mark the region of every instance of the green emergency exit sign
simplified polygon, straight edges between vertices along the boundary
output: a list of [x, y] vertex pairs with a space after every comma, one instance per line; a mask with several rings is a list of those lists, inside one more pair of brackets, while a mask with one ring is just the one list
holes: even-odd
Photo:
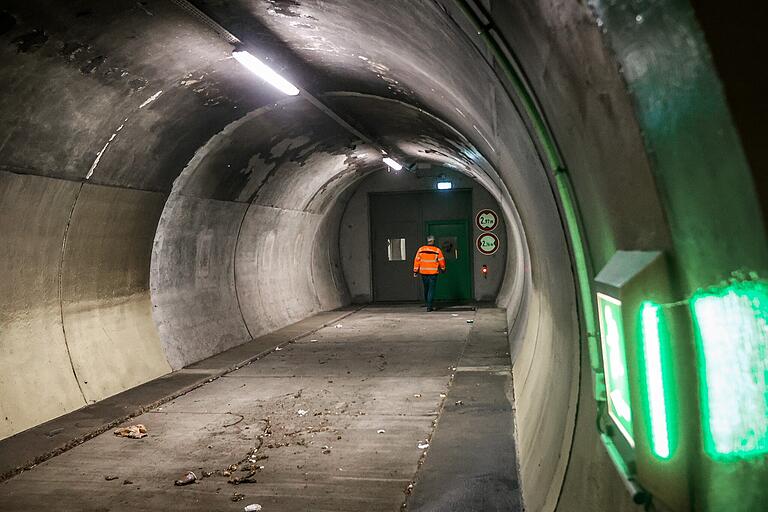
[[622, 304], [620, 300], [601, 293], [597, 293], [597, 299], [606, 390], [609, 415], [630, 445], [634, 448], [634, 439], [632, 421], [632, 412], [630, 402], [629, 379], [627, 367], [626, 348], [622, 316]]

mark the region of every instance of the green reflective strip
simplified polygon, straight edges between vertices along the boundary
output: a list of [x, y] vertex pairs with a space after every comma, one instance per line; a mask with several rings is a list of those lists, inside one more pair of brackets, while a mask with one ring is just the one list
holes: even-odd
[[592, 299], [592, 286], [581, 232], [573, 196], [567, 174], [563, 172], [556, 172], [555, 177], [556, 183], [563, 207], [566, 219], [566, 225], [571, 239], [580, 297], [582, 304], [584, 315], [585, 328], [588, 336], [594, 336], [597, 332], [594, 309]]
[[735, 283], [724, 287], [695, 294], [691, 301], [697, 352], [704, 450], [713, 459], [725, 460], [761, 457], [768, 453], [768, 283], [754, 281]]

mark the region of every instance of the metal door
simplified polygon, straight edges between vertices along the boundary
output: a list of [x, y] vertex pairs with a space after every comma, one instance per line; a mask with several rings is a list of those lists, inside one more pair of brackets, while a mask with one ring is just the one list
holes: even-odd
[[372, 252], [374, 301], [415, 301], [419, 299], [419, 290], [417, 280], [412, 277], [413, 258], [419, 245], [419, 205], [417, 196], [402, 194], [404, 195], [391, 195], [371, 196]]
[[412, 277], [412, 265], [417, 249], [425, 243], [425, 237], [430, 226], [436, 229], [434, 233], [456, 238], [450, 255], [446, 255], [450, 269], [448, 274], [439, 277], [437, 299], [461, 301], [472, 299], [470, 264], [471, 253], [468, 249], [468, 219], [471, 214], [471, 190], [436, 191], [427, 190], [422, 191], [389, 193], [371, 193], [369, 197], [371, 232], [371, 251], [373, 299], [378, 302], [421, 301], [423, 295], [421, 281]]
[[426, 223], [426, 234], [435, 236], [435, 243], [443, 252], [446, 262], [446, 272], [439, 275], [435, 296], [435, 300], [448, 301], [467, 301], [472, 299], [471, 252], [469, 246], [469, 234], [468, 221], [463, 220], [439, 221], [430, 221]]

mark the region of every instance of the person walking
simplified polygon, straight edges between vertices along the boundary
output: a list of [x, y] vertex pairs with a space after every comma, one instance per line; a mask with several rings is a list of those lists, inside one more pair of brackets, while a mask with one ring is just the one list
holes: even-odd
[[423, 283], [425, 304], [428, 312], [433, 311], [433, 302], [434, 294], [439, 272], [446, 272], [446, 265], [444, 256], [440, 248], [435, 245], [435, 237], [430, 234], [427, 238], [427, 245], [424, 245], [419, 248], [414, 259], [413, 272], [414, 278], [420, 275]]

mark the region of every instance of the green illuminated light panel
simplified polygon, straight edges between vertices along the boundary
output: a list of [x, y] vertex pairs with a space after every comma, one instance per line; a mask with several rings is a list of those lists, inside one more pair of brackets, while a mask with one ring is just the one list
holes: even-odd
[[668, 347], [667, 340], [661, 324], [661, 309], [659, 305], [649, 302], [645, 302], [641, 309], [642, 343], [642, 370], [645, 389], [646, 411], [650, 428], [650, 443], [651, 451], [658, 457], [662, 459], [669, 459], [672, 452], [669, 423], [670, 417], [667, 404], [671, 405], [667, 395], [669, 386], [667, 384], [669, 370], [665, 368], [669, 363], [669, 358], [666, 352]]
[[629, 396], [629, 384], [626, 360], [626, 355], [621, 306], [621, 301], [601, 293], [597, 293], [597, 298], [606, 386], [608, 409], [609, 414], [623, 435], [633, 448], [634, 442], [632, 422], [632, 414]]
[[712, 459], [727, 460], [761, 457], [768, 453], [768, 285], [764, 282], [741, 282], [719, 289], [696, 293], [691, 302], [696, 338], [703, 431], [704, 450]]

